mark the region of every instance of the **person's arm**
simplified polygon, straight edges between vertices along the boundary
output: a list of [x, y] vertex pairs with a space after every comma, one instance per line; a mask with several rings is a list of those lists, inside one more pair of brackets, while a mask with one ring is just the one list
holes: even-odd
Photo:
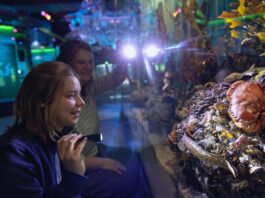
[[62, 178], [61, 182], [53, 187], [52, 189], [48, 190], [45, 196], [45, 197], [50, 198], [64, 197], [65, 198], [80, 198], [82, 197], [82, 193], [85, 187], [87, 182], [88, 182], [88, 178], [72, 172], [67, 170], [63, 170], [62, 173]]
[[113, 89], [118, 86], [122, 84], [122, 83], [126, 78], [128, 75], [127, 66], [124, 62], [124, 64], [119, 64], [115, 67], [114, 71], [110, 74], [96, 78], [94, 81], [95, 96], [103, 92]]
[[122, 174], [126, 169], [121, 163], [115, 160], [109, 158], [93, 157], [86, 157], [85, 160], [86, 169], [95, 169], [100, 168], [114, 171], [118, 173], [118, 174]]
[[56, 184], [54, 172], [54, 168], [49, 162], [48, 164], [49, 159], [42, 159], [38, 156], [36, 152], [32, 152], [26, 148], [15, 145], [10, 144], [0, 148], [0, 195], [4, 197], [45, 197], [54, 198], [52, 197], [76, 198], [81, 197], [81, 193], [87, 181], [87, 178], [78, 174], [65, 170], [63, 173], [62, 179], [60, 183]]

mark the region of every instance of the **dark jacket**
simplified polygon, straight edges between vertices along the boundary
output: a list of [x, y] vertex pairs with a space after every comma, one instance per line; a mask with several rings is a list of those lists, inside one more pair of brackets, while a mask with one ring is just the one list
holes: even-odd
[[59, 184], [57, 184], [56, 168], [55, 164], [56, 148], [56, 143], [51, 141], [49, 142], [45, 142], [40, 138], [28, 132], [25, 127], [21, 126], [0, 136], [0, 198], [17, 198], [21, 197], [30, 198], [36, 197], [59, 198], [69, 198], [80, 197], [88, 180], [87, 178], [66, 170], [62, 168], [62, 178]]

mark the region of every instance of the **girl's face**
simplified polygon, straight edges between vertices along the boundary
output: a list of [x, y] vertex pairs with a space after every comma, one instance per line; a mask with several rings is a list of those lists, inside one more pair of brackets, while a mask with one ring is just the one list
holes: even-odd
[[80, 76], [81, 84], [82, 84], [87, 81], [89, 81], [93, 78], [92, 77], [94, 66], [94, 58], [93, 53], [83, 49], [79, 49], [76, 53], [73, 59], [72, 65], [74, 69], [78, 74]]
[[75, 77], [67, 77], [64, 83], [64, 87], [63, 88], [56, 96], [54, 100], [50, 106], [49, 107], [49, 111], [50, 119], [52, 123], [52, 125], [57, 131], [61, 131], [64, 127], [71, 127], [75, 125], [77, 123], [78, 119], [81, 109], [84, 104], [84, 102], [80, 96], [81, 87], [80, 84], [79, 80]]

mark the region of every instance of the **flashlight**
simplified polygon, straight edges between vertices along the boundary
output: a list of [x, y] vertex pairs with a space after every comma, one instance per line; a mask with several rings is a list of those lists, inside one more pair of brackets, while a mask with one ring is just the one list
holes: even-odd
[[[95, 134], [85, 135], [80, 138], [79, 138], [77, 142], [79, 142], [85, 138], [87, 138], [88, 141], [97, 142], [101, 142], [103, 140], [103, 136], [102, 133], [99, 133]], [[69, 134], [73, 132], [73, 128], [71, 127], [66, 127], [60, 132], [55, 132], [54, 135], [53, 133], [51, 138], [55, 141], [57, 141], [63, 136]]]
[[97, 142], [101, 142], [103, 140], [103, 136], [102, 133], [98, 133], [98, 134], [85, 135], [81, 137], [78, 141], [79, 142], [85, 139], [86, 137], [87, 141]]

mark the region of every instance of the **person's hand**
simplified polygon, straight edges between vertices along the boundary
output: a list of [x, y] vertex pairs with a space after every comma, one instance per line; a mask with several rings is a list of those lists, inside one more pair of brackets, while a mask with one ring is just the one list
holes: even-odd
[[121, 175], [122, 173], [126, 171], [126, 168], [119, 162], [115, 160], [108, 158], [103, 158], [102, 168], [101, 166], [101, 168], [114, 171]]
[[74, 134], [70, 134], [64, 136], [57, 141], [58, 150], [58, 154], [60, 159], [61, 160], [63, 165], [67, 170], [71, 171], [80, 175], [84, 175], [85, 171], [85, 164], [83, 159], [81, 155], [81, 153], [87, 141], [86, 139], [82, 140], [83, 141], [78, 141], [82, 136], [83, 135]]

